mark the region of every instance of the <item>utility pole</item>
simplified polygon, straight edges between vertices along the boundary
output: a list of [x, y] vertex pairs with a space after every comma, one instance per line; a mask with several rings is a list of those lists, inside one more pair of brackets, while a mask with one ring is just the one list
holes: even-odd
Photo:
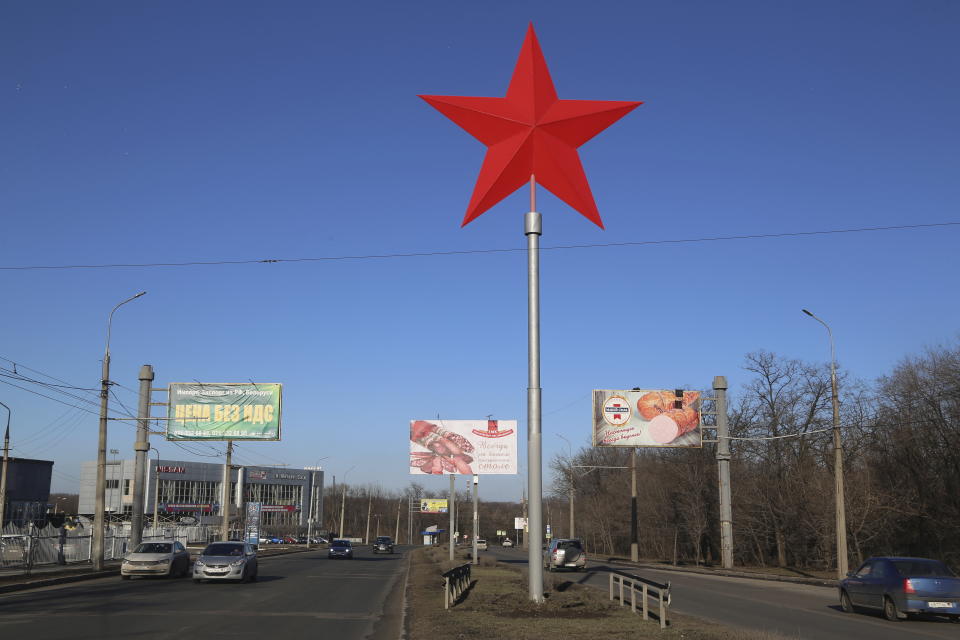
[[345, 508], [345, 504], [346, 484], [342, 482], [342, 500], [340, 516], [339, 537], [342, 538], [344, 537], [344, 526]]
[[147, 455], [150, 447], [149, 442], [149, 427], [151, 388], [155, 375], [151, 365], [146, 364], [141, 367], [139, 374], [139, 397], [137, 438], [134, 445], [135, 457], [134, 477], [133, 481], [134, 487], [132, 503], [130, 545], [132, 549], [141, 543], [144, 524], [144, 517], [147, 470]]
[[366, 521], [366, 527], [364, 539], [364, 545], [369, 544], [369, 537], [370, 523], [372, 507], [372, 494], [368, 492], [368, 509]]
[[8, 406], [1, 402], [0, 405], [7, 409], [8, 415], [4, 438], [2, 465], [2, 471], [0, 471], [0, 532], [3, 528], [5, 512], [7, 479], [9, 456], [9, 435], [10, 421], [12, 413]]
[[221, 524], [221, 539], [225, 541], [230, 540], [231, 496], [232, 464], [233, 441], [228, 439], [227, 445], [225, 462], [223, 472], [221, 506], [222, 523]]
[[146, 294], [145, 290], [117, 304], [111, 311], [108, 318], [106, 343], [102, 366], [100, 398], [100, 409], [98, 439], [97, 472], [95, 490], [95, 507], [94, 520], [91, 544], [91, 558], [94, 571], [102, 571], [104, 566], [105, 504], [107, 432], [109, 385], [110, 349], [110, 340], [113, 314], [121, 306]]
[[731, 458], [726, 399], [727, 381], [724, 376], [715, 376], [713, 382], [713, 388], [715, 392], [715, 402], [717, 433], [717, 450], [716, 457], [718, 465], [720, 497], [721, 551], [722, 565], [724, 569], [733, 569], [732, 498], [731, 500], [730, 462]]
[[638, 563], [638, 516], [637, 493], [637, 478], [636, 474], [637, 468], [637, 453], [635, 448], [631, 448], [631, 521], [630, 525], [631, 539], [631, 560]]
[[403, 499], [404, 498], [400, 498], [398, 502], [397, 516], [395, 533], [394, 540], [395, 544], [399, 544], [399, 534], [400, 524], [401, 510]]
[[575, 521], [574, 498], [574, 490], [572, 470], [569, 470], [570, 475], [569, 482], [570, 483], [569, 490], [569, 538], [575, 538]]
[[449, 476], [450, 483], [448, 509], [449, 524], [448, 526], [449, 532], [448, 536], [449, 540], [449, 561], [453, 563], [455, 555], [454, 551], [455, 547], [455, 530], [456, 526], [455, 511], [455, 489], [456, 475], [451, 473]]

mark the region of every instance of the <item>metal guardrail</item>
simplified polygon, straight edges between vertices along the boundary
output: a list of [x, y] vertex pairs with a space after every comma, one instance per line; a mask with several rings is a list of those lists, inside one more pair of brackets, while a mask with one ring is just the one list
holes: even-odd
[[448, 610], [467, 589], [470, 585], [471, 581], [471, 564], [468, 563], [452, 569], [442, 574], [444, 581], [444, 608]]
[[668, 610], [672, 599], [670, 582], [663, 584], [638, 576], [618, 571], [611, 571], [609, 575], [609, 600], [615, 599], [615, 583], [619, 584], [619, 599], [621, 606], [625, 606], [625, 587], [629, 589], [629, 594], [631, 610], [637, 614], [637, 591], [641, 593], [641, 614], [643, 620], [649, 620], [649, 600], [652, 596], [658, 605], [658, 611], [656, 615], [659, 621], [661, 630], [666, 628], [668, 619]]

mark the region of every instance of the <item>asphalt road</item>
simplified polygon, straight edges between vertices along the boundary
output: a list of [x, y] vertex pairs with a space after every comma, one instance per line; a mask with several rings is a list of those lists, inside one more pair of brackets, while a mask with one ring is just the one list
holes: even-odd
[[137, 578], [123, 582], [119, 576], [0, 595], [0, 638], [95, 640], [115, 639], [216, 638], [223, 637], [291, 640], [322, 637], [350, 640], [399, 638], [402, 619], [402, 596], [406, 559], [401, 550], [392, 555], [374, 555], [364, 547], [353, 560], [328, 560], [326, 550], [260, 558], [258, 582], [246, 584], [211, 582], [196, 585], [189, 579]]
[[[839, 607], [837, 590], [832, 588], [762, 580], [697, 574], [676, 571], [640, 569], [625, 565], [588, 562], [588, 571], [584, 573], [564, 573], [572, 581], [608, 590], [608, 573], [611, 568], [637, 574], [658, 582], [671, 582], [673, 595], [671, 611], [718, 622], [725, 625], [771, 632], [795, 639], [846, 640], [853, 638], [869, 638], [873, 640], [902, 640], [906, 638], [960, 638], [960, 626], [940, 618], [888, 622], [877, 613], [844, 614]], [[491, 547], [488, 553], [505, 562], [526, 563], [526, 551]]]

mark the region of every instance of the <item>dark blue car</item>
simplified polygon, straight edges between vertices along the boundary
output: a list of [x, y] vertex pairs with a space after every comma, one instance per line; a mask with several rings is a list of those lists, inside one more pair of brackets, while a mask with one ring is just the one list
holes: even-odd
[[877, 557], [868, 559], [855, 571], [849, 572], [847, 578], [841, 580], [839, 587], [841, 607], [846, 612], [852, 612], [858, 607], [880, 610], [887, 619], [893, 621], [905, 619], [908, 614], [929, 614], [949, 616], [953, 622], [960, 622], [960, 581], [947, 566], [937, 560], [906, 557]]
[[328, 558], [342, 558], [353, 559], [353, 551], [352, 544], [349, 540], [335, 539], [330, 544], [328, 552]]

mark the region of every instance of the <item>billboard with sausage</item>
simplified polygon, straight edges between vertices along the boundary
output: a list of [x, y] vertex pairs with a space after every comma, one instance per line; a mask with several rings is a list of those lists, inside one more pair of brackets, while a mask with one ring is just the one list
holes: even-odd
[[685, 390], [593, 390], [593, 445], [600, 447], [609, 446], [632, 447], [702, 447], [702, 435], [700, 413], [700, 392]]
[[460, 474], [466, 475], [481, 474], [517, 474], [517, 420], [433, 420], [411, 420], [410, 425], [410, 473], [437, 475]]

